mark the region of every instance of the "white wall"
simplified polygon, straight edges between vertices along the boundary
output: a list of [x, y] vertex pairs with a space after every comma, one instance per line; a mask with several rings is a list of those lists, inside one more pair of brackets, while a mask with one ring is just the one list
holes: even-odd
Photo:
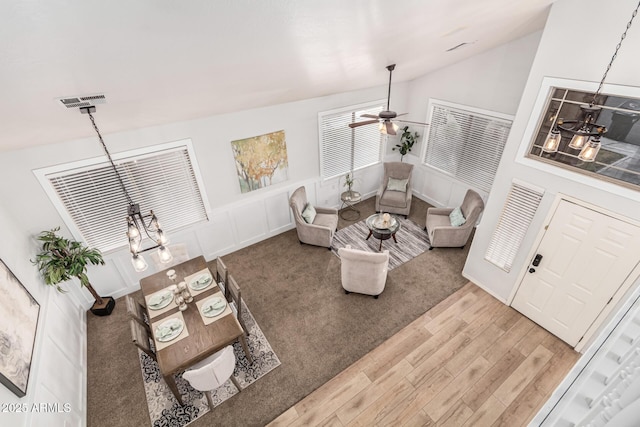
[[[26, 397], [19, 398], [5, 387], [0, 386], [0, 402], [10, 409], [18, 405], [28, 408], [26, 413], [6, 412], [0, 413], [0, 426], [42, 426], [59, 425], [78, 426], [83, 425], [86, 417], [85, 409], [86, 389], [86, 321], [84, 311], [78, 308], [78, 304], [72, 295], [58, 294], [53, 288], [43, 285], [34, 266], [30, 262], [37, 250], [37, 244], [13, 217], [9, 215], [5, 209], [0, 209], [0, 235], [2, 239], [0, 250], [0, 257], [37, 301], [40, 305], [40, 310], [34, 351]], [[52, 413], [36, 413], [31, 411], [33, 405], [43, 403], [69, 405], [70, 412]]]
[[[410, 113], [407, 120], [426, 122], [429, 98], [437, 99], [511, 115], [515, 114], [542, 32], [536, 32], [445, 68], [441, 69], [410, 82], [407, 100], [407, 109]], [[424, 148], [424, 136], [429, 127], [410, 126], [421, 135], [420, 140], [404, 160], [418, 165], [414, 170], [414, 192], [427, 202], [437, 206], [453, 206], [461, 202], [469, 186], [431, 168], [420, 166]], [[388, 151], [388, 158], [399, 159], [399, 153]], [[486, 201], [487, 192], [476, 189]], [[395, 145], [397, 141], [389, 141], [388, 150]]]
[[[637, 3], [635, 0], [623, 0], [616, 2], [607, 2], [603, 0], [558, 0], [553, 6], [535, 58], [484, 214], [483, 219], [476, 232], [464, 270], [464, 275], [504, 301], [508, 300], [517, 283], [517, 278], [521, 271], [528, 266], [527, 256], [541, 228], [553, 200], [558, 193], [566, 194], [625, 216], [636, 219], [640, 218], [640, 197], [637, 191], [620, 191], [620, 186], [599, 182], [591, 178], [571, 173], [572, 179], [560, 176], [523, 162], [518, 153], [521, 144], [530, 144], [523, 136], [529, 122], [537, 120], [539, 111], [532, 111], [544, 77], [551, 77], [598, 82]], [[505, 272], [484, 260], [484, 254], [504, 204], [511, 182], [515, 178], [534, 184], [545, 189], [545, 195], [526, 236], [510, 273]], [[636, 54], [640, 48], [640, 26], [631, 29], [607, 79], [610, 84], [633, 86], [640, 86]], [[585, 45], [585, 22], [590, 22], [588, 41]]]

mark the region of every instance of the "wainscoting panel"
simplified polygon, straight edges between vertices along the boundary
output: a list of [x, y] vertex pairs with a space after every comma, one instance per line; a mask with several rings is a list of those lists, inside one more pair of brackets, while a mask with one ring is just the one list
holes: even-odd
[[274, 233], [276, 234], [287, 229], [292, 223], [291, 210], [289, 206], [289, 197], [288, 193], [280, 193], [264, 199], [264, 206], [266, 213], [269, 233]]
[[259, 241], [266, 235], [268, 229], [267, 218], [265, 210], [265, 205], [263, 200], [258, 200], [235, 207], [231, 212], [237, 233], [239, 244], [244, 245]]
[[[82, 407], [74, 407], [75, 403], [65, 401], [58, 396], [46, 386], [41, 386], [38, 391], [38, 396], [34, 404], [39, 409], [31, 412], [31, 421], [29, 425], [32, 427], [48, 427], [52, 426], [79, 427], [86, 425], [85, 416], [78, 415]], [[48, 411], [39, 405], [52, 405], [47, 407]], [[71, 412], [64, 412], [68, 407]], [[69, 403], [69, 407], [64, 405]]]
[[[214, 254], [227, 253], [232, 251], [236, 243], [230, 212], [226, 211], [210, 216], [209, 223], [196, 232], [199, 240], [202, 253], [207, 259], [212, 258]], [[194, 253], [194, 256], [198, 254]]]

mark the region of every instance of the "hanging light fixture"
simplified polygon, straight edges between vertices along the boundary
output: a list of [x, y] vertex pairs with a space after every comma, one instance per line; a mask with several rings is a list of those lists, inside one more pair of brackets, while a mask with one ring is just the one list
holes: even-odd
[[568, 147], [575, 150], [581, 150], [578, 156], [579, 159], [585, 162], [593, 162], [598, 154], [601, 144], [600, 140], [602, 135], [606, 133], [607, 129], [605, 126], [595, 123], [602, 108], [601, 106], [597, 105], [597, 99], [600, 94], [609, 71], [616, 58], [621, 45], [625, 38], [640, 7], [640, 1], [632, 14], [631, 18], [626, 27], [617, 45], [609, 63], [603, 75], [598, 87], [589, 104], [580, 105], [580, 115], [578, 119], [570, 120], [558, 119], [544, 141], [542, 151], [549, 153], [557, 153], [561, 138], [560, 130], [570, 132], [573, 136]]
[[[132, 200], [105, 144], [92, 114], [96, 111], [95, 106], [80, 107], [81, 114], [88, 114], [94, 129], [98, 136], [99, 140], [129, 204], [127, 211], [127, 234], [129, 245], [129, 249], [132, 255], [132, 261], [135, 271], [140, 272], [146, 270], [148, 266], [144, 258], [141, 253], [158, 248], [159, 262], [166, 263], [170, 262], [173, 258], [171, 253], [167, 247], [168, 239], [161, 228], [157, 218], [152, 210], [147, 214], [143, 215], [140, 210], [140, 206]], [[154, 242], [154, 246], [142, 249], [143, 234]]]

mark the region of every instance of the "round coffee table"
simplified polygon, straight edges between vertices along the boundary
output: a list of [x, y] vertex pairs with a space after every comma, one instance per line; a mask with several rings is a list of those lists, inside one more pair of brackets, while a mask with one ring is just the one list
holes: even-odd
[[400, 222], [393, 216], [390, 217], [389, 224], [383, 224], [383, 214], [380, 213], [369, 216], [366, 220], [367, 227], [370, 229], [369, 234], [366, 239], [367, 241], [372, 235], [376, 238], [380, 240], [379, 251], [381, 250], [382, 242], [391, 238], [397, 243], [396, 236], [395, 238], [396, 233], [400, 228]]

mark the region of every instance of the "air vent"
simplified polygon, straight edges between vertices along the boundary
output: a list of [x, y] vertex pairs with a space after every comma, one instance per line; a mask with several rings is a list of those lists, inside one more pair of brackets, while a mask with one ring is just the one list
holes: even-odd
[[466, 42], [464, 42], [446, 50], [446, 52], [450, 52], [460, 48], [464, 46], [473, 43]]
[[105, 94], [90, 94], [92, 95], [76, 96], [58, 98], [57, 100], [62, 107], [69, 109], [84, 107], [93, 106], [106, 103], [106, 98]]

